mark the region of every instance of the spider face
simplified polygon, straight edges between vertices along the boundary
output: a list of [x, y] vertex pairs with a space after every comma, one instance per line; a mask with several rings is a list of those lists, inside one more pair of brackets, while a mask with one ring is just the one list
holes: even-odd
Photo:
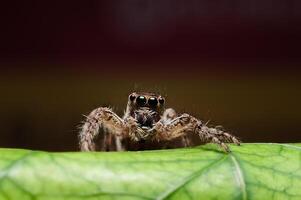
[[136, 119], [139, 125], [143, 129], [148, 129], [152, 128], [154, 124], [160, 120], [160, 116], [162, 113], [164, 109], [165, 100], [161, 95], [157, 95], [152, 93], [139, 93], [133, 92], [135, 93], [130, 94], [128, 100], [127, 110], [132, 117]]

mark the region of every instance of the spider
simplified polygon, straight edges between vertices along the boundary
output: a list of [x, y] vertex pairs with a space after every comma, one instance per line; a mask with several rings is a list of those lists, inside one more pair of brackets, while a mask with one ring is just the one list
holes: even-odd
[[120, 117], [107, 107], [100, 107], [95, 109], [87, 116], [79, 134], [79, 142], [81, 151], [94, 151], [98, 150], [105, 151], [114, 151], [156, 149], [182, 147], [191, 146], [193, 136], [200, 136], [196, 139], [206, 143], [211, 142], [217, 144], [226, 152], [230, 151], [229, 147], [224, 142], [230, 142], [239, 145], [240, 141], [235, 137], [228, 133], [223, 131], [220, 127], [208, 127], [206, 123], [186, 113], [178, 115], [173, 108], [164, 109], [165, 105], [165, 98], [160, 95], [150, 93], [134, 92], [129, 95], [126, 109], [123, 118]]

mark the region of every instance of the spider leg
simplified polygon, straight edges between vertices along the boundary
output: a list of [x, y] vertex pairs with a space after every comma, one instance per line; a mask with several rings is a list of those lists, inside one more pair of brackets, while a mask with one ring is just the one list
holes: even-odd
[[169, 108], [165, 110], [162, 116], [162, 121], [163, 119], [164, 123], [167, 123], [171, 121], [177, 117], [177, 114], [175, 110], [171, 108]]
[[214, 128], [208, 128], [210, 129], [209, 132], [211, 132], [217, 136], [220, 140], [226, 141], [231, 143], [232, 142], [238, 145], [240, 145], [240, 140], [229, 133], [224, 131], [222, 126], [217, 126]]
[[[110, 134], [112, 134], [116, 136], [116, 146], [117, 150], [122, 150], [122, 147], [120, 142], [120, 138], [124, 132], [124, 121], [116, 114], [110, 109], [105, 107], [101, 107], [92, 111], [86, 118], [86, 120], [82, 127], [82, 128], [79, 134], [79, 143], [81, 151], [94, 151], [95, 149], [95, 143], [94, 141], [96, 137], [97, 137], [99, 133], [99, 129], [104, 128], [106, 129], [104, 134], [105, 134], [104, 138], [105, 142]], [[102, 144], [102, 149], [103, 147], [108, 144], [103, 143], [105, 144]]]
[[223, 148], [226, 152], [230, 152], [230, 151], [229, 147], [224, 143], [236, 143], [234, 144], [240, 145], [240, 141], [235, 137], [228, 133], [223, 131], [216, 128], [210, 128], [207, 126], [202, 125], [197, 127], [196, 126], [196, 131], [199, 135], [202, 140], [206, 141], [210, 141], [217, 144]]
[[210, 128], [205, 124], [201, 121], [192, 116], [188, 114], [182, 114], [181, 116], [177, 117], [168, 123], [165, 124], [161, 121], [155, 124], [154, 128], [151, 131], [156, 133], [153, 138], [159, 141], [164, 140], [171, 140], [179, 137], [184, 136], [191, 132], [198, 134], [201, 140], [218, 144], [221, 147], [227, 152], [230, 151], [228, 146], [223, 142], [232, 142], [239, 145], [240, 143], [238, 139], [228, 133], [225, 132], [216, 128]]
[[131, 140], [135, 142], [140, 141], [141, 139], [145, 140], [149, 138], [151, 136], [147, 133], [149, 132], [144, 131], [138, 124], [137, 120], [134, 118], [130, 116], [124, 119], [124, 124], [128, 132], [128, 134]]
[[[171, 108], [169, 108], [165, 110], [162, 116], [163, 123], [166, 124], [170, 122], [177, 117], [177, 114], [175, 110]], [[185, 147], [190, 146], [191, 142], [189, 138], [188, 139], [187, 135], [183, 135], [181, 138], [182, 143]]]

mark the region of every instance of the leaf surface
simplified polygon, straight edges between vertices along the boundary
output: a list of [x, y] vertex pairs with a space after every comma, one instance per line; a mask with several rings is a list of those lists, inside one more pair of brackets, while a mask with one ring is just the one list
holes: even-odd
[[209, 144], [193, 148], [134, 152], [97, 152], [89, 153], [85, 152], [53, 153], [46, 152], [14, 149], [0, 149], [0, 199], [36, 200], [85, 199], [93, 200], [100, 199], [135, 199], [139, 200], [172, 199], [261, 199], [301, 199], [301, 144], [244, 144], [240, 146], [231, 145], [232, 152], [228, 154], [222, 152], [215, 145]]

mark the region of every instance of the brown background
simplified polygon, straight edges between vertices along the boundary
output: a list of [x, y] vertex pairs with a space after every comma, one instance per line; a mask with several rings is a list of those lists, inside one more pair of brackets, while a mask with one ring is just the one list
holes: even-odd
[[134, 90], [155, 91], [167, 96], [167, 104], [181, 112], [187, 112], [214, 124], [220, 124], [246, 142], [300, 142], [301, 98], [301, 84], [299, 67], [301, 63], [300, 51], [301, 37], [301, 3], [297, 0], [233, 0], [225, 2], [220, 1], [176, 0], [157, 1], [153, 0], [117, 0], [113, 1], [44, 1], [6, 2], [1, 6], [0, 61], [1, 70], [0, 79], [0, 137], [0, 147], [25, 148], [56, 151], [66, 151], [77, 150], [77, 127], [83, 119], [82, 114], [87, 114], [94, 108], [101, 105], [111, 105], [118, 114], [123, 114], [129, 92]]

